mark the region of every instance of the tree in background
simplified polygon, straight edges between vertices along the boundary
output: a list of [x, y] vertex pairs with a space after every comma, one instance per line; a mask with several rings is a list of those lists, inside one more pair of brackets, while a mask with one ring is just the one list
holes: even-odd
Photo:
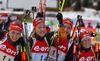
[[52, 18], [51, 20], [50, 18], [49, 25], [54, 25], [53, 20], [52, 22]]
[[71, 0], [65, 0], [64, 8], [72, 6], [71, 5]]
[[98, 1], [96, 9], [99, 10], [100, 10], [100, 1]]
[[81, 1], [80, 0], [76, 0], [76, 4], [74, 8], [75, 11], [77, 11], [81, 9]]
[[93, 0], [89, 0], [89, 4], [87, 5], [92, 6], [93, 6]]
[[53, 30], [53, 26], [54, 24], [52, 20], [53, 19], [50, 19], [49, 24], [49, 25], [51, 29], [52, 30]]
[[88, 7], [89, 1], [90, 0], [84, 0], [83, 3], [83, 7]]

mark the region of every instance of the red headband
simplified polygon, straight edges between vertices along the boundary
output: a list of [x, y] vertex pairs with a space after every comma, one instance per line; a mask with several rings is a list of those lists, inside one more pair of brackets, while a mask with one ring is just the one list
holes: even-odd
[[88, 37], [91, 37], [90, 32], [89, 34], [89, 30], [88, 32], [86, 31], [82, 31], [84, 32], [80, 32], [80, 34], [81, 42], [84, 38]]
[[33, 28], [34, 26], [33, 31], [37, 26], [37, 25], [41, 23], [45, 23], [44, 20], [40, 19], [38, 20], [34, 20], [33, 23]]
[[2, 13], [1, 16], [2, 19], [8, 19], [8, 14], [6, 13]]
[[22, 32], [23, 28], [24, 27], [17, 24], [11, 24], [9, 31], [14, 30], [18, 30], [16, 31]]
[[64, 18], [63, 23], [69, 24], [71, 27], [72, 29], [73, 22], [69, 20], [71, 19], [65, 19]]

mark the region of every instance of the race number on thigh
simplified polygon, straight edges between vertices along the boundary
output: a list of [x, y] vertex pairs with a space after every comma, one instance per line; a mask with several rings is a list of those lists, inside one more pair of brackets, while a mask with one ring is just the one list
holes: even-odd
[[4, 53], [0, 51], [0, 61], [12, 61], [13, 59], [13, 57]]

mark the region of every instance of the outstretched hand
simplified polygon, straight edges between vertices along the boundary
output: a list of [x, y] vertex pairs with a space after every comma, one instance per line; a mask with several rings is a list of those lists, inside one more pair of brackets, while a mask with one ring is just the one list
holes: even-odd
[[58, 13], [56, 17], [57, 17], [57, 20], [59, 20], [59, 24], [62, 24], [63, 17], [61, 13]]
[[43, 13], [38, 12], [36, 18], [41, 17], [43, 17]]

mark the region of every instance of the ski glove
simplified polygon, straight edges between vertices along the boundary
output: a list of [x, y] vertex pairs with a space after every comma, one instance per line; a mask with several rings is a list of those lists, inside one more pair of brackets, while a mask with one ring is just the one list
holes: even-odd
[[36, 18], [41, 17], [43, 17], [43, 13], [38, 12]]
[[97, 35], [91, 31], [90, 33], [92, 37], [95, 37]]
[[58, 13], [56, 17], [57, 17], [57, 20], [59, 20], [59, 24], [62, 24], [63, 22], [62, 23], [63, 17], [61, 13]]

